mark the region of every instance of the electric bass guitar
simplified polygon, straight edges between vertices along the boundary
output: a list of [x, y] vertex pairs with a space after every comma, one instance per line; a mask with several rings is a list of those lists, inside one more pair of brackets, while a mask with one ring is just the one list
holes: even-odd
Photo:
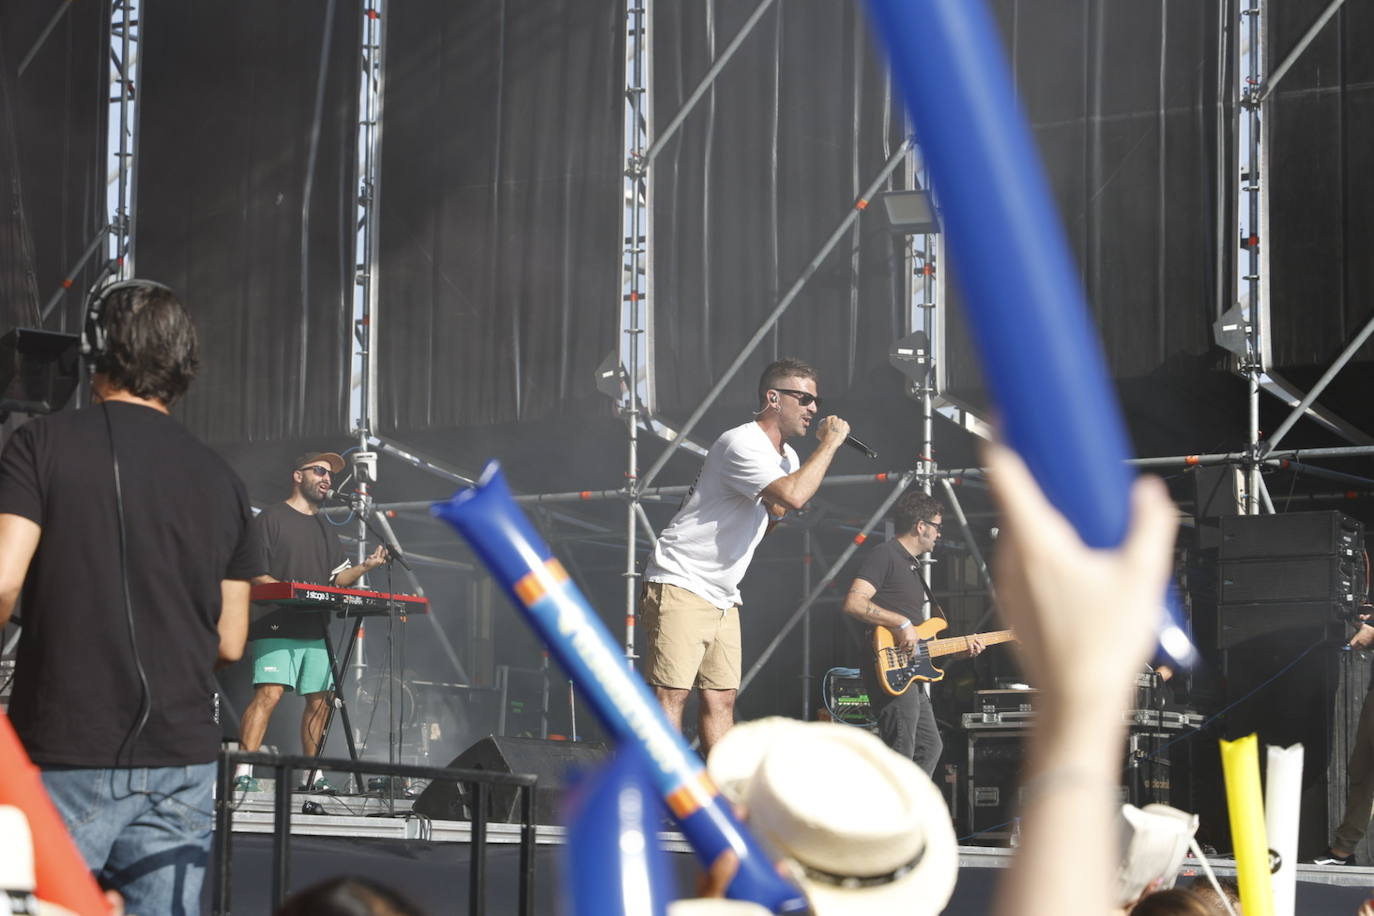
[[879, 680], [885, 692], [892, 696], [900, 696], [916, 681], [934, 682], [944, 678], [944, 671], [933, 666], [931, 659], [939, 656], [968, 651], [970, 639], [976, 638], [986, 646], [1016, 640], [1011, 630], [1002, 630], [961, 637], [933, 638], [948, 627], [947, 621], [940, 618], [932, 618], [914, 626], [918, 640], [913, 648], [897, 646], [892, 632], [887, 626], [876, 626], [873, 631], [873, 646]]

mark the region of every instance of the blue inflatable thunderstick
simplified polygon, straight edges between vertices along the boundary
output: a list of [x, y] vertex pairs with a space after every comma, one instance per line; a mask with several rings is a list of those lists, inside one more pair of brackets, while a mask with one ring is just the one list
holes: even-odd
[[[1129, 456], [1127, 435], [1080, 282], [1027, 122], [1018, 104], [998, 32], [983, 0], [868, 0], [876, 33], [888, 51], [892, 75], [903, 92], [941, 207], [941, 216], [984, 374], [997, 407], [1007, 443], [1019, 452], [1049, 499], [1063, 513], [1090, 547], [1111, 548], [1123, 542], [1129, 523], [1132, 470], [1124, 463]], [[1191, 664], [1196, 654], [1174, 602], [1161, 618], [1160, 635], [1162, 648], [1179, 663]]]
[[599, 719], [621, 747], [637, 745], [648, 762], [653, 783], [706, 868], [725, 850], [733, 850], [739, 858], [739, 871], [727, 890], [728, 897], [756, 902], [778, 913], [802, 913], [808, 908], [801, 891], [778, 874], [769, 856], [738, 820], [710, 780], [700, 760], [667, 721], [642, 679], [630, 670], [606, 628], [512, 498], [496, 461], [485, 468], [476, 487], [458, 491], [450, 501], [434, 504], [432, 512], [453, 526], [475, 551], [566, 672], [580, 687]]

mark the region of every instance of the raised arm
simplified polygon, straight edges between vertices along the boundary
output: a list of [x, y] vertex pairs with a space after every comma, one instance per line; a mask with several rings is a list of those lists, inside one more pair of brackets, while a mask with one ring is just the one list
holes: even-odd
[[844, 442], [850, 428], [847, 422], [836, 416], [827, 416], [817, 425], [818, 446], [796, 471], [774, 481], [765, 488], [760, 495], [765, 502], [795, 511], [803, 508], [816, 493], [838, 449]]
[[[990, 483], [1005, 520], [995, 568], [1006, 621], [1018, 631], [1025, 671], [1040, 690], [1037, 721], [1032, 732], [1021, 792], [1023, 799], [1021, 845], [1001, 885], [994, 913], [1000, 916], [1099, 916], [1112, 910], [1112, 880], [1118, 865], [1117, 813], [1120, 769], [1125, 740], [1124, 715], [1136, 673], [1150, 656], [1168, 574], [1178, 517], [1160, 480], [1141, 477], [1132, 490], [1132, 524], [1125, 543], [1115, 550], [1088, 549], [1066, 519], [1049, 503], [1019, 457], [1003, 446], [992, 446], [987, 453]], [[1074, 856], [1063, 856], [1064, 837], [1074, 837]]]

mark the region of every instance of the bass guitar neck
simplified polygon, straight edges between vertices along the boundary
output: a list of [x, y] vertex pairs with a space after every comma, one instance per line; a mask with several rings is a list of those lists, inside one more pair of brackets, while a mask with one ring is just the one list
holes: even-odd
[[898, 646], [890, 629], [881, 625], [873, 629], [873, 646], [878, 677], [885, 692], [892, 696], [900, 696], [915, 682], [935, 682], [944, 678], [944, 670], [933, 666], [931, 659], [968, 650], [970, 641], [976, 639], [986, 646], [1012, 641], [1016, 638], [1010, 629], [958, 637], [934, 638], [949, 625], [941, 618], [933, 618], [915, 626], [917, 641], [913, 647]]

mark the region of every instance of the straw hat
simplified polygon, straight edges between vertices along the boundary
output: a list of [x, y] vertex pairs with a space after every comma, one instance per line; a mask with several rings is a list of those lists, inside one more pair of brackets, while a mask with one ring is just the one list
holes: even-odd
[[807, 895], [817, 916], [900, 912], [907, 916], [940, 913], [952, 894], [959, 862], [954, 831], [943, 797], [924, 771], [861, 728], [833, 723], [807, 723], [776, 717], [734, 726], [715, 747], [708, 762], [709, 773], [725, 795], [746, 810], [748, 824], [758, 836], [780, 854]]

